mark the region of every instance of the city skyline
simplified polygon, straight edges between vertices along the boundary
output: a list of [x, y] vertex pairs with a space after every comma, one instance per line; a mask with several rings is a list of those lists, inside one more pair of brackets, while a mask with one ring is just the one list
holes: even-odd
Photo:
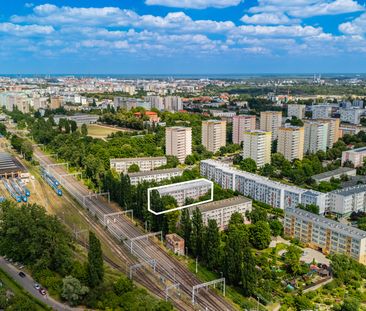
[[238, 0], [144, 0], [134, 1], [130, 0], [72, 1], [16, 1], [0, 4], [0, 37], [3, 43], [0, 49], [0, 73], [32, 74], [209, 74], [311, 73], [315, 72], [334, 73], [361, 73], [366, 71], [366, 61], [364, 55], [366, 51], [365, 29], [366, 24], [365, 1], [343, 0], [295, 0], [289, 5], [277, 0], [242, 1]]

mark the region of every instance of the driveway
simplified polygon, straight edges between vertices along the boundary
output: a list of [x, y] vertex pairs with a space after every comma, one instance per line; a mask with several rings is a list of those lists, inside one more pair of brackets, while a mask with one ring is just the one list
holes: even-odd
[[3, 270], [12, 278], [19, 284], [22, 286], [25, 291], [29, 292], [32, 296], [41, 301], [50, 307], [54, 310], [61, 311], [80, 311], [84, 309], [72, 308], [59, 302], [54, 299], [47, 294], [44, 296], [39, 293], [39, 291], [34, 288], [34, 283], [36, 283], [31, 277], [30, 275], [26, 274], [26, 277], [22, 278], [17, 274], [21, 271], [15, 267], [11, 264], [4, 260], [4, 258], [0, 256], [0, 265]]

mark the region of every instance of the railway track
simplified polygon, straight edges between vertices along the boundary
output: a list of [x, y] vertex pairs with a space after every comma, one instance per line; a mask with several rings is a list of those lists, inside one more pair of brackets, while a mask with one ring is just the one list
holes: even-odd
[[[133, 223], [127, 216], [123, 215], [114, 216], [111, 222], [104, 223], [106, 215], [122, 211], [104, 200], [96, 197], [88, 197], [90, 191], [73, 176], [66, 176], [67, 172], [63, 166], [56, 166], [53, 160], [45, 156], [38, 148], [33, 152], [38, 158], [41, 165], [44, 166], [61, 181], [62, 185], [72, 197], [88, 210], [94, 216], [88, 215], [86, 219], [91, 227], [101, 233], [103, 231], [109, 242], [108, 244], [114, 252], [121, 255], [127, 266], [156, 260], [155, 270], [160, 276], [160, 285], [158, 276], [148, 267], [135, 271], [133, 276], [134, 280], [147, 288], [156, 295], [165, 299], [165, 286], [179, 283], [180, 298], [173, 295], [169, 297], [177, 309], [182, 310], [211, 310], [215, 311], [236, 310], [233, 306], [221, 296], [211, 289], [203, 290], [197, 295], [195, 300], [196, 304], [193, 306], [190, 301], [193, 286], [202, 282], [182, 264], [176, 259], [171, 256], [152, 238], [143, 239], [133, 242], [133, 251], [128, 242], [145, 234], [142, 230]], [[101, 228], [103, 223], [110, 234], [106, 234], [106, 231]]]

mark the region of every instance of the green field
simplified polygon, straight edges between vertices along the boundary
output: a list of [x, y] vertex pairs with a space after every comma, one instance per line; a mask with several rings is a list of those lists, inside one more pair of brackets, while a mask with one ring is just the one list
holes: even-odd
[[88, 130], [88, 135], [93, 137], [96, 138], [107, 138], [110, 134], [118, 132], [122, 132], [129, 131], [128, 129], [123, 129], [110, 127], [96, 124], [90, 124], [87, 126]]

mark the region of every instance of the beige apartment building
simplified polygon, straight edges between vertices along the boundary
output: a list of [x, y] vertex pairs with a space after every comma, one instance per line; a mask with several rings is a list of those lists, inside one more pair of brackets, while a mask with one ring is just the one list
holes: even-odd
[[60, 96], [52, 96], [50, 100], [50, 109], [57, 109], [61, 107], [62, 105], [62, 97]]
[[253, 159], [257, 164], [258, 167], [262, 167], [266, 164], [271, 162], [271, 145], [272, 141], [271, 136], [271, 132], [262, 131], [260, 130], [251, 130], [253, 131], [248, 131], [244, 133], [243, 147], [243, 159], [249, 158]]
[[340, 137], [340, 129], [339, 131], [340, 125], [340, 119], [336, 118], [331, 118], [329, 119], [318, 119], [314, 121], [316, 121], [328, 124], [328, 131], [327, 146], [328, 148], [332, 148], [333, 144], [337, 142]]
[[206, 121], [202, 121], [202, 143], [205, 148], [209, 151], [213, 152], [213, 153], [217, 152], [220, 148], [221, 147], [226, 145], [226, 121], [214, 120], [210, 120]]
[[283, 127], [279, 128], [278, 135], [277, 152], [283, 154], [287, 160], [292, 161], [295, 159], [303, 159], [304, 147], [304, 127], [289, 126], [287, 127]]
[[244, 137], [244, 132], [254, 130], [256, 129], [256, 116], [252, 115], [238, 115], [233, 117], [233, 134], [232, 139], [234, 144], [239, 144], [243, 141]]
[[170, 127], [166, 128], [166, 155], [171, 155], [175, 156], [179, 159], [180, 163], [184, 163], [186, 157], [192, 154], [192, 129], [188, 127], [181, 127], [175, 126], [177, 127]]
[[264, 111], [266, 112], [261, 112], [260, 117], [260, 129], [264, 131], [271, 132], [272, 134], [272, 141], [277, 139], [278, 137], [278, 129], [281, 127], [282, 123], [282, 112], [280, 111]]

